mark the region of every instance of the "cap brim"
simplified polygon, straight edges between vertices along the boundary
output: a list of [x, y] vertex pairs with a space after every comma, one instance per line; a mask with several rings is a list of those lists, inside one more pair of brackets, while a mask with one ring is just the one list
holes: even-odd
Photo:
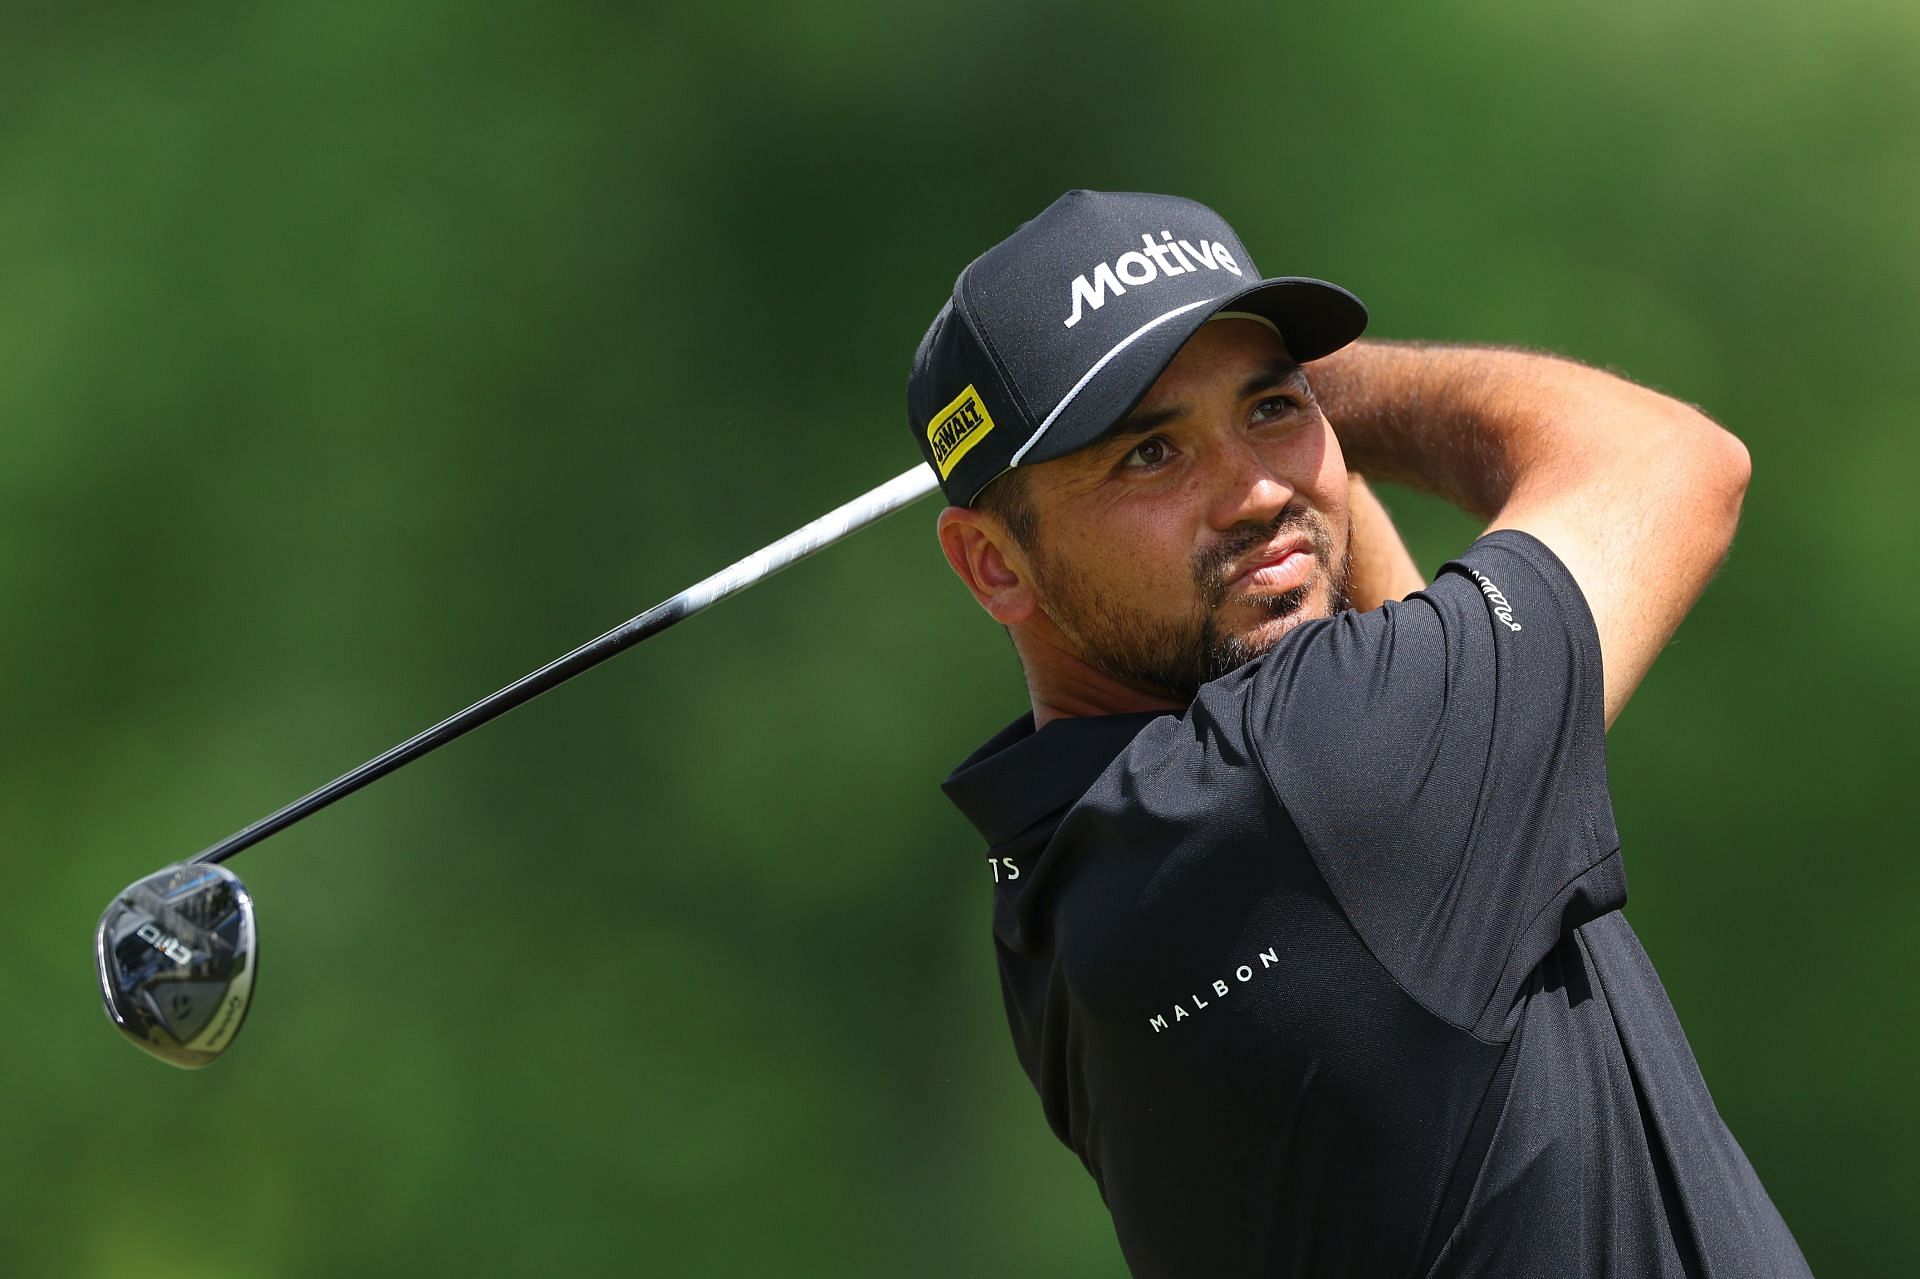
[[1302, 363], [1328, 355], [1360, 337], [1369, 319], [1364, 305], [1350, 292], [1329, 282], [1305, 277], [1267, 278], [1239, 291], [1168, 315], [1139, 331], [1113, 350], [1073, 389], [1043, 431], [1017, 456], [1020, 465], [1063, 457], [1103, 438], [1133, 409], [1188, 340], [1205, 323], [1222, 311], [1242, 311], [1271, 320], [1293, 359]]

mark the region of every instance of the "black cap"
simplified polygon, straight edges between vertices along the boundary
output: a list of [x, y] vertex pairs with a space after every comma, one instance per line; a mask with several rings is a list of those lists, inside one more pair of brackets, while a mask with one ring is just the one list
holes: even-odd
[[951, 504], [969, 506], [988, 482], [1010, 467], [1061, 457], [1097, 441], [1127, 415], [1199, 326], [1222, 311], [1244, 312], [1271, 321], [1296, 361], [1317, 359], [1355, 340], [1365, 328], [1367, 312], [1356, 296], [1328, 282], [1302, 277], [1261, 278], [1243, 245], [1220, 215], [1192, 200], [1164, 195], [1070, 191], [965, 268], [915, 354], [908, 385], [909, 422], [919, 446]]

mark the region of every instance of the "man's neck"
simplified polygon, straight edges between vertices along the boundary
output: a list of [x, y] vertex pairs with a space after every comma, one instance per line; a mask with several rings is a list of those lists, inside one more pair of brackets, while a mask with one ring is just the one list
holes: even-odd
[[1036, 731], [1055, 719], [1186, 709], [1188, 704], [1161, 692], [1147, 691], [1119, 681], [1089, 665], [1066, 647], [1058, 632], [1049, 628], [1022, 628], [1014, 634], [1014, 643], [1025, 672]]

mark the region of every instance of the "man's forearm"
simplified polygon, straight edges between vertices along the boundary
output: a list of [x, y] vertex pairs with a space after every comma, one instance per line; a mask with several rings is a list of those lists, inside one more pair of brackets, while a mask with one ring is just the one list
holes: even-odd
[[1370, 611], [1388, 600], [1399, 600], [1427, 585], [1386, 509], [1358, 471], [1349, 471], [1349, 507], [1351, 535], [1351, 573], [1348, 584], [1350, 604], [1361, 611]]
[[1621, 431], [1644, 430], [1686, 407], [1613, 375], [1553, 356], [1496, 348], [1370, 341], [1357, 343], [1306, 367], [1311, 385], [1339, 439], [1350, 469], [1438, 494], [1480, 519], [1492, 519], [1530, 472], [1595, 447], [1595, 421], [1619, 422]]
[[1557, 557], [1587, 602], [1604, 654], [1605, 722], [1610, 726], [1723, 559], [1732, 541], [1751, 472], [1750, 457], [1740, 441], [1693, 407], [1572, 361], [1508, 350], [1362, 342], [1307, 366], [1308, 377], [1341, 444], [1349, 468], [1435, 492], [1496, 528], [1516, 528], [1533, 535]]

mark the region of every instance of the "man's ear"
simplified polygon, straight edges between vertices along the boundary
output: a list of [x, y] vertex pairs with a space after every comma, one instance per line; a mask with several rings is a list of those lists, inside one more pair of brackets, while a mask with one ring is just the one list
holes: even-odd
[[1027, 621], [1038, 608], [1028, 561], [998, 522], [974, 509], [949, 506], [939, 514], [937, 528], [940, 545], [950, 565], [986, 611], [1000, 624], [1013, 627]]

